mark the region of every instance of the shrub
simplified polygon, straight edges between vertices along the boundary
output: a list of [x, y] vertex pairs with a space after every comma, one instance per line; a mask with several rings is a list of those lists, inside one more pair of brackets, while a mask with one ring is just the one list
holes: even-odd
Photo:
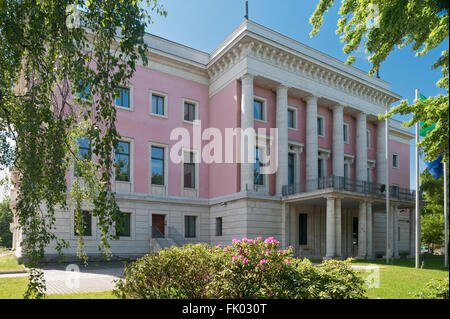
[[185, 247], [165, 249], [157, 254], [148, 255], [126, 267], [124, 279], [117, 281], [115, 294], [122, 298], [228, 298], [232, 299], [259, 298], [324, 298], [328, 299], [347, 298], [365, 298], [364, 281], [351, 268], [348, 261], [327, 261], [318, 266], [313, 266], [308, 259], [300, 260], [293, 257], [291, 248], [284, 250], [279, 250], [279, 242], [272, 237], [264, 240], [259, 236], [256, 240], [245, 238], [241, 240], [234, 239], [232, 245], [224, 247], [219, 246], [213, 247], [206, 245], [190, 245]]
[[427, 286], [417, 293], [411, 293], [416, 297], [422, 299], [449, 299], [449, 278], [444, 278], [446, 279], [433, 279], [425, 285]]

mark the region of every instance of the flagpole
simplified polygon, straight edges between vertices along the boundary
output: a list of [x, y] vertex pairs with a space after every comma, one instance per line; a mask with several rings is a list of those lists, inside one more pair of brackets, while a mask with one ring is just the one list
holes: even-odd
[[389, 232], [390, 226], [390, 192], [389, 173], [390, 169], [389, 162], [389, 118], [387, 117], [388, 111], [386, 111], [386, 117], [385, 124], [386, 128], [385, 141], [385, 179], [386, 185], [385, 189], [386, 193], [386, 264], [390, 264], [390, 253], [391, 249], [390, 244], [390, 230]]
[[[419, 146], [418, 148], [419, 140], [419, 121], [415, 125], [416, 131], [416, 153], [415, 151], [416, 161], [415, 165], [416, 171], [416, 181], [415, 204], [415, 260], [415, 268], [419, 269], [419, 263], [421, 247], [420, 242], [420, 215], [419, 198], [420, 186], [419, 188], [420, 183], [419, 168]], [[415, 91], [415, 101], [418, 101], [419, 97], [419, 91], [417, 88]]]
[[445, 239], [444, 245], [445, 253], [444, 251], [445, 259], [445, 266], [447, 269], [449, 265], [448, 262], [448, 204], [447, 195], [448, 197], [447, 190], [447, 164], [448, 163], [444, 162], [444, 167], [443, 171], [444, 175], [443, 174], [444, 182], [444, 241]]

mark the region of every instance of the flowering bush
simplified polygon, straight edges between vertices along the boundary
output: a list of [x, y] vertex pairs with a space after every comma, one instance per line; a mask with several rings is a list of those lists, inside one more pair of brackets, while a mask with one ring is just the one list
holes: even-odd
[[433, 279], [427, 283], [423, 289], [416, 293], [412, 293], [413, 296], [420, 299], [449, 299], [449, 278], [444, 278], [446, 279]]
[[140, 259], [126, 268], [124, 278], [117, 283], [115, 294], [123, 298], [230, 298], [234, 299], [255, 298], [365, 298], [364, 282], [350, 267], [348, 261], [327, 261], [318, 266], [313, 266], [308, 259], [300, 260], [293, 257], [292, 247], [284, 250], [279, 249], [279, 242], [272, 237], [265, 239], [259, 237], [255, 239], [233, 239], [232, 245], [224, 247], [220, 246], [212, 247], [208, 245], [190, 245], [185, 247], [165, 249], [157, 254], [148, 255]]

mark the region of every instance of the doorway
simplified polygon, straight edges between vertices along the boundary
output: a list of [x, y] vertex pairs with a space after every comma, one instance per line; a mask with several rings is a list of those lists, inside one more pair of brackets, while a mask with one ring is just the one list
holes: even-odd
[[165, 236], [165, 215], [157, 215], [153, 214], [152, 217], [152, 238], [164, 238]]

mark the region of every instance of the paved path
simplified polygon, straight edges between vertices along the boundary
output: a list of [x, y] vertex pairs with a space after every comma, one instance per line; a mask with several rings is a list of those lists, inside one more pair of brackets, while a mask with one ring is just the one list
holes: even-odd
[[[47, 294], [62, 294], [75, 293], [96, 292], [111, 291], [114, 287], [114, 281], [122, 277], [123, 273], [123, 266], [120, 262], [98, 263], [92, 262], [86, 267], [79, 264], [48, 264], [43, 267], [47, 290]], [[28, 274], [9, 274], [5, 275], [0, 275], [0, 278], [15, 277], [28, 276]]]

